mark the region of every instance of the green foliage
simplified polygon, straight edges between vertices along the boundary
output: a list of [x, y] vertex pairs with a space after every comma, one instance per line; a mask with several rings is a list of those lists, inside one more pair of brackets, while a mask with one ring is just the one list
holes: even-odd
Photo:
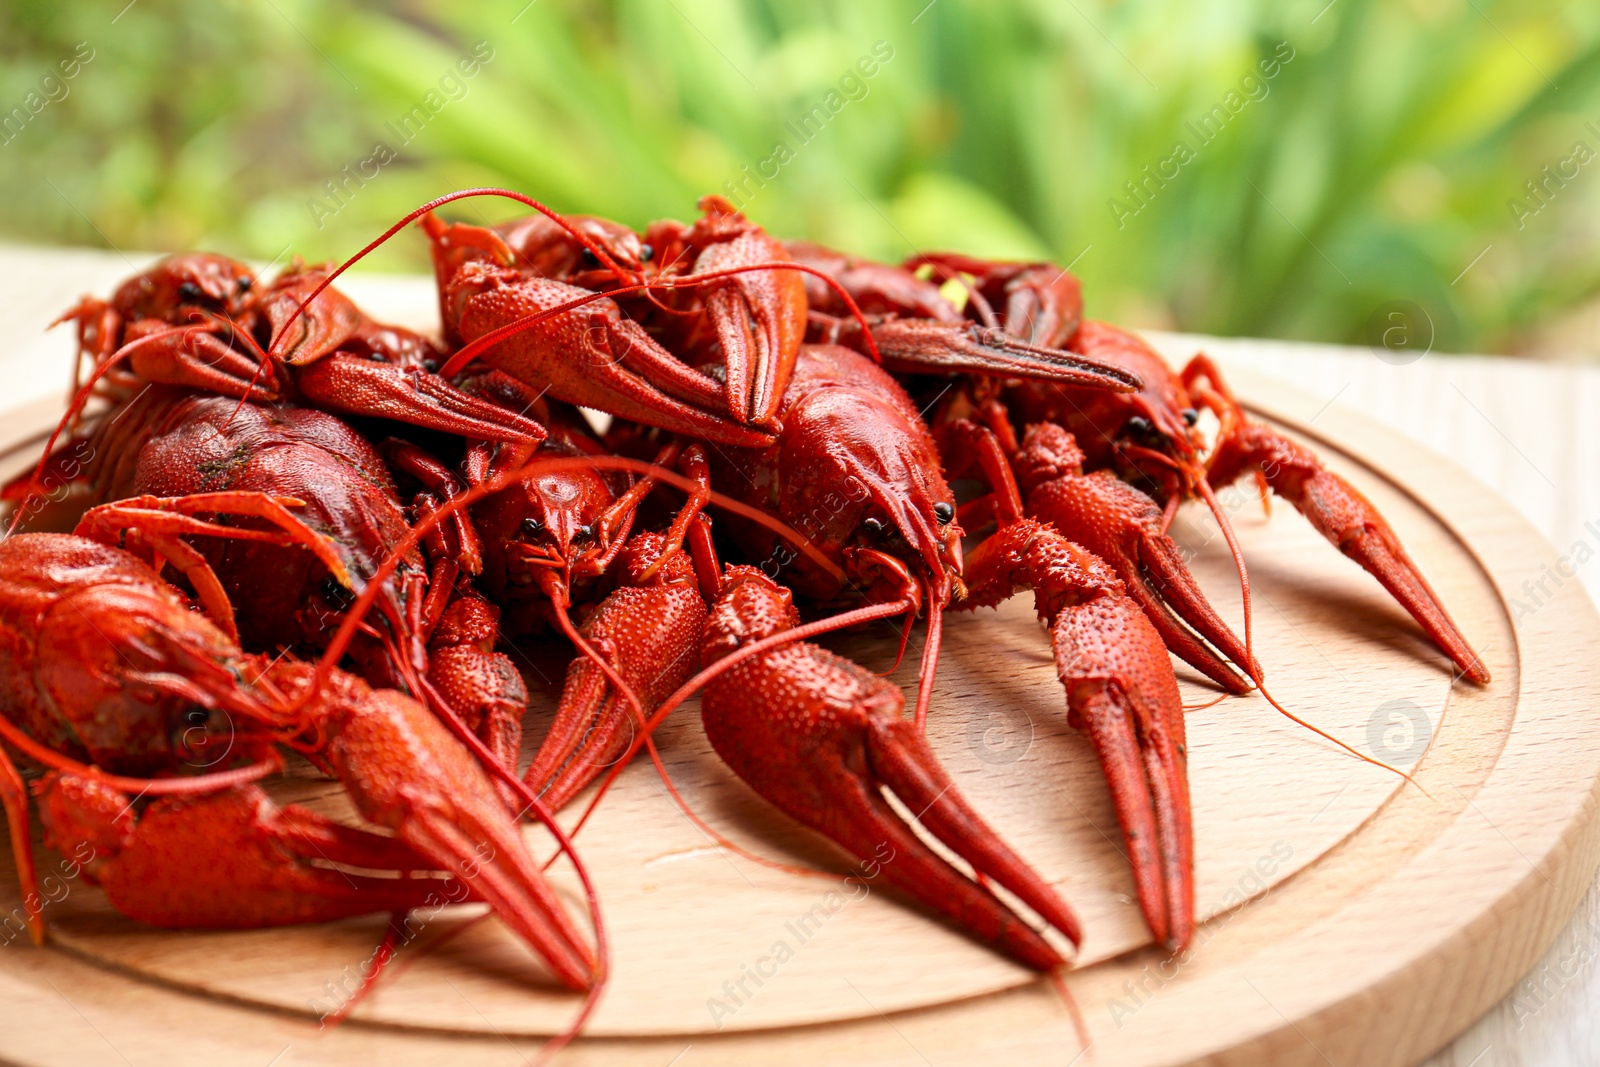
[[[294, 0], [138, 0], [76, 5], [14, 0], [0, 10], [0, 118], [19, 106], [27, 120], [0, 149], [0, 232], [11, 238], [145, 248], [207, 247], [260, 259], [344, 257], [416, 203], [465, 184], [508, 184], [566, 211], [605, 214], [639, 226], [658, 216], [692, 217], [700, 194], [729, 191], [768, 229], [887, 259], [934, 247], [1077, 263], [1092, 313], [1130, 323], [1219, 332], [1364, 342], [1375, 309], [1392, 300], [1415, 300], [1434, 318], [1440, 349], [1514, 349], [1540, 324], [1592, 299], [1600, 285], [1600, 165], [1573, 162], [1578, 143], [1600, 157], [1600, 8], [1580, 0], [1300, 0], [1293, 3], [921, 0], [796, 4], [773, 0], [514, 0], [468, 4], [415, 0], [391, 8]], [[95, 51], [60, 97], [31, 114], [28, 94], [83, 40]], [[420, 267], [422, 241], [409, 235], [378, 257], [385, 266]], [[466, 216], [503, 217], [514, 208], [486, 201], [461, 207]], [[457, 63], [487, 54], [470, 78]], [[1547, 207], [1524, 188], [1545, 181]], [[1193, 132], [1211, 114], [1214, 137]]]

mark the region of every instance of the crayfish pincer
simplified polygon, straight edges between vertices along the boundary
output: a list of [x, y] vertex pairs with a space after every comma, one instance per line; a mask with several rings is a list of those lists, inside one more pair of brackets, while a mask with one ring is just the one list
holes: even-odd
[[1069, 724], [1086, 731], [1095, 749], [1114, 802], [1144, 916], [1157, 940], [1175, 953], [1187, 946], [1194, 932], [1193, 835], [1187, 772], [1187, 749], [1180, 693], [1161, 637], [1108, 564], [1044, 523], [1021, 517], [1015, 503], [1007, 503], [1000, 514], [999, 530], [969, 555], [965, 574], [969, 593], [964, 610], [997, 605], [1020, 589], [1033, 590], [1037, 615], [1048, 627], [1059, 679], [1065, 688]]
[[[795, 642], [745, 657], [709, 680], [702, 695], [702, 719], [709, 741], [722, 759], [760, 795], [792, 817], [827, 836], [861, 860], [883, 857], [886, 844], [895, 858], [881, 865], [884, 879], [967, 932], [1032, 968], [1050, 971], [1065, 962], [1050, 943], [979, 881], [968, 878], [923, 843], [887, 802], [881, 791], [886, 786], [914, 813], [923, 827], [985, 877], [1005, 888], [1076, 945], [1080, 937], [1077, 919], [1055, 891], [995, 834], [956, 789], [918, 728], [902, 715], [905, 696], [893, 683], [811, 643]], [[738, 649], [800, 625], [790, 592], [753, 567], [732, 566], [705, 628], [701, 653], [708, 668]]]
[[[521, 841], [513, 817], [470, 752], [420, 703], [394, 690], [375, 690], [344, 671], [243, 653], [225, 630], [191, 608], [183, 595], [134, 552], [74, 534], [23, 534], [0, 544], [0, 737], [48, 771], [33, 785], [47, 845], [85, 859], [84, 871], [128, 917], [162, 926], [251, 928], [330, 919], [466, 899], [484, 900], [571, 988], [586, 989], [600, 980], [597, 960]], [[295, 750], [340, 781], [361, 815], [394, 835], [350, 827], [295, 805], [279, 808], [255, 782], [280, 768], [282, 748]], [[27, 792], [10, 756], [0, 751], [0, 786], [34, 938], [43, 936], [43, 917], [34, 878]], [[199, 591], [220, 589], [203, 559], [174, 537], [157, 548]], [[330, 865], [390, 871], [393, 877], [361, 877]], [[234, 530], [234, 535], [258, 540], [278, 535], [274, 531]], [[126, 544], [154, 547], [129, 529]]]

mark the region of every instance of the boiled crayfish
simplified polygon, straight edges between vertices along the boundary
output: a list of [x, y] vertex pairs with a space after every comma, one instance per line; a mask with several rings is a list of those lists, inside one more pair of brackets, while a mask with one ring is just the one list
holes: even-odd
[[[9, 745], [49, 771], [32, 786], [49, 845], [78, 854], [85, 842], [93, 853], [84, 870], [125, 914], [162, 926], [252, 927], [321, 920], [414, 907], [447, 888], [437, 872], [459, 880], [475, 898], [486, 901], [573, 988], [586, 989], [600, 977], [597, 960], [528, 853], [486, 772], [428, 710], [400, 692], [372, 689], [346, 672], [241, 652], [219, 584], [202, 558], [179, 539], [185, 533], [291, 545], [311, 533], [289, 514], [299, 501], [243, 494], [137, 503], [176, 521], [160, 534], [120, 505], [88, 513], [77, 535], [24, 534], [0, 542], [0, 687], [7, 713], [0, 730]], [[282, 767], [278, 749], [296, 750], [341, 781], [362, 815], [394, 836], [347, 827], [300, 807], [278, 808], [254, 782]], [[0, 783], [34, 935], [42, 936], [24, 788], [13, 762], [0, 757]], [[192, 611], [184, 596], [119, 540], [177, 565], [222, 625]], [[242, 511], [281, 520], [281, 531], [233, 530], [192, 515]], [[352, 877], [326, 862], [395, 873], [398, 878]]]
[[[1, 676], [10, 749], [48, 769], [34, 791], [52, 845], [92, 845], [91, 871], [128, 915], [178, 925], [287, 922], [406, 907], [452, 878], [494, 907], [569, 986], [592, 986], [603, 970], [511, 831], [515, 812], [560, 807], [650, 743], [650, 729], [698, 688], [711, 747], [760, 796], [861, 859], [894, 844], [880, 876], [972, 936], [1036, 970], [1055, 970], [1081, 930], [1069, 907], [956, 790], [924, 735], [946, 611], [985, 608], [1027, 590], [1048, 632], [1070, 724], [1086, 731], [1111, 788], [1142, 913], [1159, 943], [1179, 951], [1194, 934], [1193, 844], [1183, 710], [1169, 652], [1231, 694], [1262, 687], [1266, 673], [1251, 650], [1248, 570], [1213, 490], [1247, 475], [1289, 500], [1333, 543], [1377, 577], [1473, 683], [1490, 675], [1380, 515], [1308, 450], [1246, 414], [1205, 356], [1175, 373], [1133, 334], [1084, 317], [1079, 280], [1051, 264], [923, 254], [895, 267], [771, 236], [716, 196], [693, 223], [656, 222], [642, 234], [611, 220], [561, 215], [516, 192], [469, 189], [422, 205], [349, 262], [417, 220], [431, 242], [444, 344], [373, 322], [329, 285], [344, 270], [293, 268], [267, 284], [221, 256], [177, 256], [70, 314], [92, 371], [68, 412], [75, 436], [5, 492], [17, 504], [64, 480], [92, 486], [92, 509], [77, 536], [25, 534], [0, 545]], [[928, 628], [914, 713], [886, 680], [809, 642], [833, 629], [922, 616]], [[523, 690], [501, 649], [548, 628], [576, 647], [556, 718], [529, 767], [518, 773]], [[1168, 531], [1178, 506], [1204, 500], [1233, 547], [1245, 604], [1242, 637], [1215, 612]], [[335, 775], [388, 838], [273, 806], [257, 785], [287, 745]], [[224, 714], [243, 724], [235, 766], [190, 773], [179, 738]], [[149, 888], [184, 883], [185, 863], [237, 854], [231, 905]], [[509, 196], [537, 214], [491, 227], [441, 221], [433, 212], [455, 198]], [[401, 876], [345, 894], [304, 861], [308, 844]], [[9, 760], [0, 784], [26, 879], [28, 796]], [[891, 792], [972, 874], [929, 848], [885, 798]], [[265, 560], [282, 580], [266, 593], [251, 586]], [[290, 648], [324, 656], [320, 666], [270, 657]], [[494, 859], [469, 868], [470, 845], [490, 841]], [[612, 417], [597, 434], [577, 404]], [[1002, 886], [1047, 929], [995, 893]], [[982, 487], [958, 501], [953, 480]]]

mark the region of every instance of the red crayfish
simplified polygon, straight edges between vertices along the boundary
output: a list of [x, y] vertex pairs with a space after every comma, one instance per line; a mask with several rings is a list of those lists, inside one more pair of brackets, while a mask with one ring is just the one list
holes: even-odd
[[[1078, 278], [1052, 265], [929, 253], [892, 266], [773, 237], [717, 196], [704, 199], [696, 222], [657, 221], [641, 233], [606, 219], [561, 215], [516, 192], [470, 189], [422, 205], [338, 269], [293, 267], [267, 284], [222, 256], [178, 256], [69, 313], [92, 368], [64, 420], [76, 433], [5, 493], [16, 504], [62, 482], [83, 485], [93, 505], [75, 535], [24, 534], [0, 544], [0, 684], [10, 696], [0, 737], [47, 772], [32, 789], [51, 847], [90, 847], [88, 871], [127, 915], [178, 926], [290, 922], [409, 907], [442, 888], [487, 900], [570, 987], [593, 987], [604, 970], [516, 838], [515, 812], [563, 807], [609, 768], [609, 783], [674, 707], [703, 686], [702, 722], [714, 750], [755, 793], [860, 859], [935, 914], [1031, 968], [1053, 971], [1082, 933], [1069, 906], [959, 793], [924, 735], [947, 612], [990, 607], [1026, 590], [1047, 631], [1069, 723], [1088, 735], [1115, 803], [1140, 909], [1157, 942], [1178, 952], [1196, 925], [1186, 728], [1170, 652], [1231, 694], [1263, 689], [1268, 672], [1252, 653], [1248, 571], [1215, 490], [1249, 475], [1288, 501], [1388, 589], [1471, 682], [1490, 675], [1380, 514], [1307, 449], [1248, 414], [1204, 355], [1175, 372], [1133, 334], [1084, 317]], [[373, 322], [330, 285], [352, 262], [414, 221], [431, 243], [443, 342]], [[1203, 500], [1234, 550], [1244, 604], [1242, 637], [1213, 609], [1169, 531], [1178, 507]], [[507, 649], [552, 628], [576, 648], [555, 719], [525, 772], [517, 764], [526, 696]], [[916, 617], [928, 620], [914, 711], [893, 684], [811, 642], [830, 630], [903, 618], [902, 656]], [[340, 779], [362, 813], [392, 838], [274, 805], [256, 782], [277, 769], [287, 748]], [[509, 196], [537, 213], [493, 227], [444, 222], [433, 211], [458, 198]], [[0, 788], [27, 883], [29, 797], [15, 766], [0, 760]], [[306, 860], [308, 846], [396, 875], [345, 892]], [[183, 873], [220, 849], [237, 853], [226, 901], [205, 898]], [[237, 729], [229, 767], [188, 765], [195, 738], [211, 738], [222, 716]], [[961, 871], [916, 834], [913, 821], [969, 866]], [[323, 657], [319, 665], [268, 656], [286, 650]], [[1044, 921], [1039, 930], [995, 886]], [[578, 406], [610, 417], [599, 431]]]

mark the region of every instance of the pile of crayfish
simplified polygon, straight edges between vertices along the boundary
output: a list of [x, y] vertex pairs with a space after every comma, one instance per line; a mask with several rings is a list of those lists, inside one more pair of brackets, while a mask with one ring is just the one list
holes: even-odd
[[[932, 914], [1027, 967], [1054, 972], [1081, 931], [1070, 907], [956, 789], [924, 734], [947, 612], [991, 607], [1026, 589], [1046, 627], [1071, 724], [1094, 746], [1114, 802], [1142, 913], [1157, 943], [1178, 952], [1194, 935], [1193, 838], [1176, 655], [1228, 695], [1260, 689], [1264, 671], [1251, 650], [1248, 573], [1215, 490], [1246, 477], [1284, 499], [1390, 592], [1467, 680], [1485, 685], [1489, 674], [1381, 515], [1310, 451], [1247, 413], [1203, 354], [1175, 372], [1133, 333], [1083, 317], [1078, 279], [1054, 265], [926, 253], [892, 266], [769, 235], [717, 196], [694, 222], [659, 221], [641, 233], [602, 218], [563, 215], [506, 190], [467, 190], [423, 205], [338, 269], [292, 265], [270, 280], [219, 254], [176, 254], [67, 312], [80, 345], [71, 403], [37, 467], [4, 487], [15, 532], [0, 545], [0, 787], [34, 938], [45, 933], [29, 832], [36, 817], [48, 847], [88, 858], [83, 871], [127, 917], [167, 927], [255, 927], [404, 911], [442, 894], [487, 903], [564, 985], [594, 994], [607, 972], [598, 901], [588, 892], [592, 939], [553, 891], [517, 829], [524, 817], [547, 825], [588, 886], [576, 848], [553, 815], [651, 746], [650, 730], [696, 691], [709, 744], [750, 790], [860, 860], [893, 854], [878, 876]], [[332, 284], [361, 255], [416, 221], [430, 240], [443, 327], [438, 339], [373, 321]], [[1214, 611], [1167, 530], [1186, 500], [1209, 507], [1239, 566], [1244, 637]], [[914, 707], [892, 682], [812, 642], [831, 630], [900, 622], [902, 656], [919, 619], [926, 630]], [[519, 764], [528, 691], [508, 652], [536, 633], [574, 650], [556, 716], [527, 767]], [[273, 801], [263, 784], [293, 756], [339, 781], [368, 827]], [[440, 220], [445, 202], [490, 193], [527, 204], [529, 216], [489, 227]], [[925, 843], [913, 823], [960, 858], [962, 868]]]

